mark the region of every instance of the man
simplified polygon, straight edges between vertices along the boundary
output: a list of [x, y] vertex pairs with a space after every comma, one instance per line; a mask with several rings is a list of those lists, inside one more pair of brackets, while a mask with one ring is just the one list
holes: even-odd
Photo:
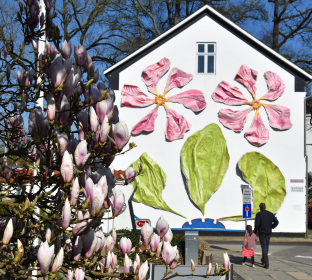
[[264, 266], [264, 268], [268, 269], [269, 267], [268, 250], [269, 252], [269, 244], [272, 231], [272, 227], [274, 229], [278, 224], [279, 223], [275, 216], [270, 212], [265, 210], [267, 208], [266, 207], [265, 203], [260, 203], [259, 207], [261, 211], [256, 214], [254, 233], [259, 233], [259, 237], [262, 250], [262, 256], [261, 261]]

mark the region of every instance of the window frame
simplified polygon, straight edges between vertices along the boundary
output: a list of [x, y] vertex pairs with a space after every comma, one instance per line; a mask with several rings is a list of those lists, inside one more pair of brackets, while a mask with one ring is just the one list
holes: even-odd
[[[216, 42], [197, 42], [196, 45], [196, 71], [197, 75], [216, 75], [216, 50], [217, 46]], [[208, 56], [213, 56], [214, 58], [214, 72], [212, 73], [208, 73]], [[198, 57], [200, 56], [204, 56], [204, 73], [199, 73], [198, 71], [199, 61]], [[204, 46], [204, 52], [198, 52], [198, 46], [200, 45], [203, 44]], [[208, 45], [214, 45], [214, 52], [208, 52]]]

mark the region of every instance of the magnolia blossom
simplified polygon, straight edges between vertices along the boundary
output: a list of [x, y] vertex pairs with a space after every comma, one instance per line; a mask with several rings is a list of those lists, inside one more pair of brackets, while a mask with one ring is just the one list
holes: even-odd
[[141, 266], [138, 273], [138, 280], [144, 280], [147, 274], [149, 268], [148, 267], [148, 263], [146, 260]]
[[155, 99], [150, 99], [139, 87], [131, 85], [124, 85], [122, 89], [122, 105], [127, 107], [136, 108], [146, 107], [155, 104], [156, 106], [151, 112], [137, 123], [132, 129], [132, 134], [138, 134], [143, 131], [150, 132], [154, 131], [154, 124], [158, 114], [158, 108], [162, 105], [165, 109], [168, 117], [166, 129], [166, 138], [171, 141], [184, 137], [184, 133], [190, 129], [191, 125], [184, 117], [168, 107], [166, 103], [169, 102], [176, 102], [181, 103], [186, 107], [190, 109], [194, 112], [198, 112], [202, 110], [206, 107], [205, 97], [201, 91], [192, 89], [182, 93], [167, 98], [166, 95], [170, 90], [176, 87], [182, 87], [188, 84], [192, 80], [193, 76], [192, 74], [188, 74], [177, 68], [173, 68], [169, 74], [166, 86], [162, 95], [157, 92], [157, 85], [160, 79], [170, 68], [170, 63], [169, 59], [165, 57], [158, 62], [145, 68], [142, 73], [142, 78], [149, 92], [155, 95]]
[[77, 46], [74, 45], [74, 55], [77, 65], [81, 66], [85, 57], [86, 53], [86, 48], [82, 45], [80, 44]]
[[66, 133], [64, 132], [62, 133], [57, 134], [57, 151], [60, 156], [63, 156], [65, 151], [66, 149], [67, 151], [68, 143], [68, 137]]
[[129, 258], [127, 254], [125, 254], [124, 263], [124, 272], [126, 275], [129, 274], [130, 270], [131, 265], [132, 267], [132, 262], [130, 258]]
[[4, 245], [10, 244], [9, 243], [13, 235], [14, 230], [13, 229], [13, 224], [12, 219], [10, 219], [5, 229], [2, 241]]
[[76, 267], [75, 274], [75, 280], [84, 280], [85, 273], [85, 269], [83, 268], [78, 267], [77, 269]]
[[160, 256], [162, 249], [163, 242], [162, 241], [158, 244], [156, 252], [156, 257], [160, 257]]
[[48, 98], [47, 105], [47, 115], [49, 120], [51, 121], [55, 119], [55, 101], [54, 97], [52, 93], [51, 92]]
[[118, 124], [112, 126], [112, 131], [114, 140], [116, 144], [116, 147], [120, 150], [124, 149], [123, 148], [128, 142], [130, 138], [127, 126], [123, 121], [121, 121], [117, 123]]
[[212, 264], [210, 261], [208, 267], [206, 274], [207, 275], [209, 276], [211, 273], [212, 268]]
[[54, 225], [52, 224], [48, 224], [45, 237], [46, 239], [46, 241], [51, 242], [52, 239], [54, 239]]
[[125, 172], [125, 180], [127, 184], [128, 184], [134, 181], [135, 179], [136, 174], [137, 172], [132, 168], [134, 167], [128, 167]]
[[171, 242], [173, 237], [173, 234], [170, 228], [169, 228], [166, 234], [163, 236], [165, 242], [166, 241]]
[[86, 258], [91, 258], [92, 254], [94, 253], [97, 242], [97, 237], [94, 231], [94, 230], [91, 229], [86, 235], [81, 236], [83, 246], [83, 250]]
[[70, 106], [69, 102], [68, 100], [65, 94], [64, 94], [61, 101], [60, 112], [61, 110], [60, 117], [60, 122], [62, 125], [66, 125], [69, 117], [70, 111], [69, 112]]
[[80, 257], [81, 257], [82, 247], [82, 241], [80, 236], [76, 236], [75, 239], [73, 250], [73, 258], [75, 261], [79, 261]]
[[114, 242], [113, 237], [109, 235], [109, 236], [106, 237], [105, 246], [108, 251], [112, 252], [114, 247]]
[[285, 85], [281, 78], [277, 74], [270, 71], [265, 72], [265, 77], [268, 87], [268, 92], [258, 99], [256, 99], [256, 87], [257, 71], [251, 69], [246, 65], [242, 65], [239, 70], [235, 78], [236, 81], [243, 84], [251, 94], [253, 99], [250, 103], [245, 96], [236, 87], [232, 88], [228, 82], [222, 81], [217, 87], [212, 97], [215, 101], [229, 105], [249, 105], [249, 108], [241, 111], [234, 111], [230, 109], [221, 109], [219, 112], [219, 120], [224, 126], [236, 132], [242, 131], [248, 115], [251, 111], [255, 111], [255, 116], [250, 127], [245, 134], [246, 139], [253, 145], [260, 146], [266, 143], [269, 138], [269, 131], [265, 126], [263, 122], [259, 111], [263, 106], [266, 111], [269, 119], [269, 124], [272, 128], [280, 130], [286, 130], [291, 128], [292, 124], [290, 120], [290, 109], [286, 107], [278, 105], [262, 103], [262, 100], [274, 101], [280, 97], [285, 92]]
[[195, 269], [195, 264], [193, 260], [191, 258], [191, 265], [192, 275], [194, 273]]
[[67, 276], [67, 280], [73, 280], [74, 274], [74, 272], [72, 268], [69, 268], [68, 271]]
[[153, 234], [151, 238], [150, 247], [150, 248], [152, 252], [156, 252], [157, 249], [160, 242], [160, 236], [154, 233]]
[[79, 182], [78, 177], [76, 177], [73, 182], [71, 192], [70, 201], [70, 205], [75, 206], [77, 203], [79, 195]]
[[150, 244], [152, 235], [153, 233], [153, 228], [147, 223], [145, 223], [141, 229], [141, 238], [144, 246], [148, 246]]
[[224, 253], [223, 256], [223, 266], [226, 270], [229, 269], [229, 258], [227, 253]]
[[119, 243], [119, 247], [123, 255], [125, 255], [125, 253], [130, 251], [132, 248], [132, 243], [130, 239], [125, 237], [122, 237]]
[[177, 265], [180, 258], [179, 252], [176, 246], [173, 248], [176, 248], [176, 256], [172, 262], [171, 261], [170, 268], [173, 269], [174, 269]]
[[173, 261], [176, 256], [177, 252], [176, 248], [171, 246], [169, 242], [164, 242], [163, 245], [162, 257], [164, 261], [166, 264], [170, 264]]
[[50, 248], [47, 241], [46, 241], [40, 245], [37, 255], [38, 263], [39, 263], [41, 272], [45, 275], [49, 270], [54, 254], [54, 246], [53, 244]]
[[64, 252], [63, 248], [61, 248], [56, 256], [56, 258], [54, 260], [52, 267], [51, 272], [56, 273], [61, 267], [63, 263], [64, 256]]
[[[156, 231], [157, 233], [160, 237], [161, 238], [166, 234], [169, 228], [169, 224], [168, 223], [163, 217], [162, 215], [158, 220], [156, 224]], [[167, 241], [166, 239], [165, 241]]]
[[91, 154], [89, 152], [88, 154], [87, 144], [86, 140], [82, 140], [78, 145], [76, 148], [75, 153], [75, 161], [77, 168], [82, 169], [83, 169], [84, 166]]
[[72, 50], [71, 43], [66, 41], [65, 39], [65, 41], [61, 43], [61, 51], [62, 55], [64, 58], [66, 60], [70, 58]]
[[62, 159], [61, 170], [61, 175], [65, 183], [69, 183], [72, 181], [73, 177], [73, 163], [71, 155], [67, 152], [69, 151], [65, 151]]
[[116, 216], [120, 215], [124, 210], [125, 208], [125, 198], [124, 194], [120, 190], [116, 190], [114, 195], [112, 203], [113, 210], [113, 215]]
[[68, 198], [66, 198], [65, 203], [63, 208], [62, 217], [62, 226], [65, 230], [66, 229], [69, 227], [71, 219], [71, 211], [70, 204]]

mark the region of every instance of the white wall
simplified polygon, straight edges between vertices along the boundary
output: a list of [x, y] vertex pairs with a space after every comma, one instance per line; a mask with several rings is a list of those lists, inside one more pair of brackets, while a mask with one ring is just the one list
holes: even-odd
[[[185, 134], [185, 138], [167, 143], [164, 133], [167, 119], [164, 108], [159, 108], [155, 126], [155, 131], [147, 135], [140, 135], [130, 139], [139, 146], [123, 156], [117, 157], [113, 164], [116, 169], [125, 169], [132, 163], [139, 158], [142, 153], [147, 152], [163, 169], [167, 176], [167, 183], [166, 188], [163, 192], [163, 198], [172, 209], [186, 216], [187, 220], [171, 213], [156, 209], [134, 202], [134, 214], [140, 218], [150, 218], [154, 227], [160, 215], [164, 215], [172, 228], [180, 228], [187, 221], [198, 218], [207, 218], [216, 219], [227, 216], [242, 215], [242, 198], [240, 185], [245, 184], [236, 173], [236, 165], [243, 154], [253, 151], [258, 151], [273, 161], [279, 168], [285, 177], [287, 194], [277, 214], [280, 223], [275, 232], [305, 232], [305, 192], [299, 193], [290, 193], [290, 179], [305, 179], [304, 138], [304, 92], [294, 92], [294, 77], [206, 16], [190, 27], [120, 73], [120, 91], [116, 91], [117, 104], [121, 103], [121, 90], [124, 84], [135, 85], [152, 98], [141, 78], [141, 73], [144, 68], [159, 61], [162, 57], [167, 57], [171, 62], [171, 68], [176, 67], [188, 73], [192, 73], [194, 77], [192, 81], [182, 89], [175, 88], [168, 93], [167, 97], [192, 89], [202, 90], [206, 99], [207, 108], [197, 116], [190, 110], [177, 103], [167, 103], [169, 107], [185, 117], [192, 125], [191, 130]], [[290, 130], [281, 132], [275, 131], [269, 126], [266, 113], [262, 106], [260, 113], [270, 134], [269, 142], [261, 147], [253, 146], [244, 138], [244, 134], [251, 124], [254, 116], [253, 112], [249, 114], [244, 130], [240, 133], [236, 133], [224, 127], [218, 120], [218, 111], [222, 108], [236, 110], [247, 109], [247, 106], [234, 107], [216, 102], [210, 97], [220, 81], [224, 80], [239, 88], [249, 100], [253, 100], [245, 87], [233, 80], [241, 64], [245, 64], [258, 72], [257, 85], [257, 99], [267, 92], [267, 86], [263, 76], [266, 71], [272, 71], [278, 74], [286, 84], [285, 92], [274, 104], [285, 106], [291, 108], [291, 119], [293, 126]], [[180, 153], [185, 140], [194, 133], [211, 123], [217, 123], [220, 127], [227, 142], [230, 160], [227, 172], [220, 187], [207, 203], [205, 209], [205, 216], [193, 206], [186, 193], [180, 169]], [[196, 54], [197, 42], [217, 42], [216, 75], [196, 75]], [[140, 120], [152, 110], [154, 106], [144, 108], [120, 107], [120, 119], [125, 120], [130, 130]], [[226, 229], [244, 229], [244, 222], [223, 221]], [[157, 88], [161, 95], [167, 81], [168, 72], [160, 81]], [[124, 222], [128, 219], [129, 213], [125, 212], [122, 217], [116, 219], [116, 226], [122, 227]], [[127, 186], [123, 188], [129, 196], [132, 186]], [[128, 220], [126, 227], [131, 227]], [[305, 186], [297, 183], [296, 185]]]

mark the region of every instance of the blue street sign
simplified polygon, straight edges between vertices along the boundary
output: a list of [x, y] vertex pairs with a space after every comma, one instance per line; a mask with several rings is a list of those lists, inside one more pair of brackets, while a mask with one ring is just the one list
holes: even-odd
[[244, 204], [243, 205], [243, 219], [250, 218], [251, 218], [252, 214], [251, 212], [252, 212], [251, 204], [246, 203]]

